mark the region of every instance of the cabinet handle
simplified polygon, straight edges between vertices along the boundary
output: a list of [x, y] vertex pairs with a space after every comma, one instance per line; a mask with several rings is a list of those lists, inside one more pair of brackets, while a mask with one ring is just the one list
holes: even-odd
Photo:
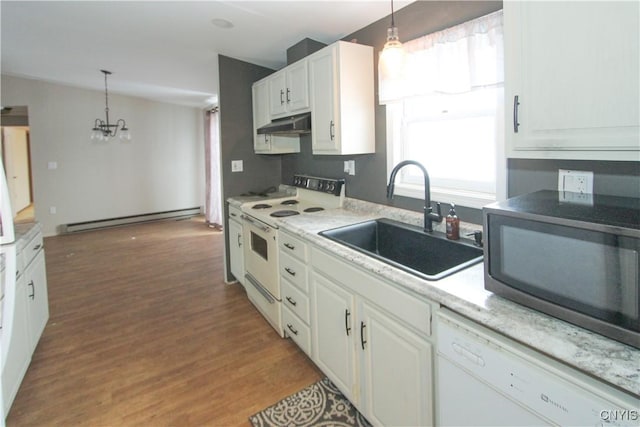
[[515, 94], [514, 98], [513, 113], [513, 123], [514, 133], [518, 133], [519, 127], [520, 126], [518, 118], [518, 112], [520, 103], [519, 102], [519, 96]]
[[291, 100], [290, 97], [290, 90], [291, 89], [287, 88], [286, 93], [286, 100], [287, 104], [289, 104]]
[[42, 246], [41, 244], [37, 244], [33, 249], [35, 251], [39, 250]]
[[294, 328], [293, 327], [291, 324], [287, 323], [287, 327], [294, 335], [298, 335], [298, 331]]
[[32, 292], [29, 296], [29, 299], [30, 297], [33, 301], [35, 298], [35, 286], [33, 280], [28, 283], [29, 284], [27, 285], [32, 287]]
[[287, 296], [286, 299], [292, 306], [296, 306], [297, 304], [297, 302], [291, 298], [292, 297]]
[[296, 249], [295, 248], [295, 246], [288, 243], [284, 243], [284, 246], [289, 249], [292, 250]]
[[349, 322], [350, 312], [348, 309], [345, 309], [345, 326], [346, 334], [348, 337], [351, 329], [349, 326]]
[[242, 244], [241, 240], [242, 236], [238, 234], [237, 237], [237, 242], [239, 248], [240, 246], [241, 248]]
[[360, 331], [361, 335], [361, 346], [363, 351], [365, 349], [365, 345], [367, 342], [364, 338], [364, 330], [366, 326], [364, 322], [362, 320], [361, 323]]
[[291, 275], [291, 276], [295, 276], [296, 274], [297, 273], [289, 268], [289, 267], [285, 267], [285, 271]]
[[333, 140], [334, 140], [335, 135], [334, 132], [334, 122], [332, 119], [330, 122], [330, 139]]
[[280, 92], [280, 97], [281, 105], [285, 104], [284, 103], [284, 90], [281, 89]]

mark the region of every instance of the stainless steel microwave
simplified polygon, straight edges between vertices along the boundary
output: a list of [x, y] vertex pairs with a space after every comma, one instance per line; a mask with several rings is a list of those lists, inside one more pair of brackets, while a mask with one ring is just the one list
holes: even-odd
[[586, 195], [545, 190], [516, 197], [486, 206], [483, 210], [485, 239], [484, 260], [485, 288], [498, 295], [630, 345], [640, 348], [640, 199], [600, 195]]

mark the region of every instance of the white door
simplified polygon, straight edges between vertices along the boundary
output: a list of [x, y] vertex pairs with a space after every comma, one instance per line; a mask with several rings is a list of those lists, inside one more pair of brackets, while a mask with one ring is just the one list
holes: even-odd
[[230, 266], [231, 272], [238, 282], [244, 285], [244, 265], [242, 225], [236, 221], [232, 220], [229, 220], [229, 242]]
[[31, 204], [30, 187], [29, 157], [28, 134], [28, 129], [24, 127], [3, 127], [3, 132], [4, 146], [6, 159], [4, 159], [7, 182], [11, 196], [12, 208], [15, 214]]
[[357, 398], [354, 388], [356, 381], [354, 346], [353, 338], [357, 332], [355, 328], [354, 295], [316, 273], [313, 273], [312, 284], [314, 296], [314, 345], [315, 362], [348, 399], [354, 402]]
[[359, 306], [360, 319], [358, 328], [362, 335], [358, 338], [361, 364], [361, 373], [364, 416], [375, 425], [424, 426], [433, 425], [432, 392], [432, 349], [430, 343], [410, 332], [382, 311], [364, 300]]
[[306, 60], [302, 60], [297, 63], [290, 66], [287, 70], [287, 99], [288, 111], [294, 113], [300, 110], [308, 109], [310, 104], [309, 97], [308, 72], [308, 64]]
[[[640, 119], [639, 52], [640, 40], [639, 25], [640, 7], [638, 2], [600, 2], [594, 1], [560, 2], [521, 1], [517, 2], [505, 2], [505, 74], [507, 117], [507, 136], [516, 155], [518, 150], [576, 151], [619, 150], [636, 150], [621, 155], [620, 160], [638, 160]], [[598, 159], [602, 154], [591, 153], [591, 158]]]
[[314, 151], [333, 151], [337, 150], [338, 144], [338, 124], [334, 115], [334, 97], [335, 59], [337, 48], [333, 47], [313, 56], [309, 61], [310, 73], [310, 82], [312, 102], [312, 147]]
[[265, 79], [256, 83], [252, 87], [253, 114], [254, 136], [254, 151], [257, 153], [263, 153], [271, 151], [271, 135], [257, 134], [256, 129], [270, 122], [268, 83]]
[[31, 345], [30, 351], [33, 352], [43, 332], [49, 317], [48, 296], [45, 261], [45, 255], [42, 249], [29, 266], [25, 272], [25, 280], [26, 292], [29, 320], [29, 333]]
[[274, 73], [274, 74], [268, 77], [269, 109], [271, 117], [285, 113], [287, 110], [287, 98], [286, 75], [285, 71]]

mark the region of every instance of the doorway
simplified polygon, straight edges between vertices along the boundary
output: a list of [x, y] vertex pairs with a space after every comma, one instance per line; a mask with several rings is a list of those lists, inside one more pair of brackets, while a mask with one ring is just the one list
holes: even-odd
[[10, 194], [15, 223], [35, 221], [35, 215], [30, 154], [30, 134], [28, 118], [28, 110], [26, 106], [19, 106], [15, 107], [2, 107], [0, 118], [0, 140], [1, 148], [0, 153], [3, 162]]

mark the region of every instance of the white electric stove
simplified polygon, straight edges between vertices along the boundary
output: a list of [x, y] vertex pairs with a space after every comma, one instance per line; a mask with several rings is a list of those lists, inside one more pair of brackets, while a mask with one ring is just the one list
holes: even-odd
[[344, 199], [345, 189], [344, 180], [314, 177], [303, 175], [295, 175], [292, 185], [296, 188], [296, 195], [287, 197], [254, 201], [241, 205], [243, 224], [245, 283], [248, 296], [251, 301], [280, 335], [284, 336], [281, 319], [281, 302], [278, 253], [278, 219], [296, 215], [312, 215], [323, 210], [341, 207]]

